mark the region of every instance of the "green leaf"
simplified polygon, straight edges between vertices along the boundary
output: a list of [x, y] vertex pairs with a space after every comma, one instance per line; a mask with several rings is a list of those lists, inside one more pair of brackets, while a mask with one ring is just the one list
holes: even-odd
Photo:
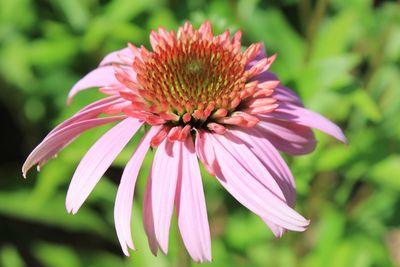
[[[33, 251], [35, 255], [45, 266], [50, 267], [72, 267], [70, 266], [78, 267], [83, 266], [80, 260], [78, 255], [70, 248], [66, 246], [56, 245], [58, 244], [42, 243], [38, 243], [34, 245]], [[51, 257], [48, 256], [51, 255]]]
[[368, 175], [374, 182], [378, 184], [394, 190], [400, 191], [400, 179], [398, 175], [400, 172], [400, 155], [391, 155], [379, 162], [378, 162], [373, 166]]
[[26, 266], [22, 258], [16, 248], [10, 245], [4, 245], [0, 250], [0, 260], [1, 266], [6, 267], [24, 267]]
[[366, 91], [362, 89], [358, 89], [351, 95], [354, 105], [369, 119], [375, 122], [379, 121], [381, 118], [381, 113], [377, 105], [374, 100], [370, 97]]
[[89, 9], [87, 5], [87, 2], [78, 0], [71, 0], [65, 1], [61, 0], [58, 0], [54, 1], [49, 2], [53, 4], [60, 9], [73, 29], [77, 31], [81, 31], [84, 30], [89, 20]]

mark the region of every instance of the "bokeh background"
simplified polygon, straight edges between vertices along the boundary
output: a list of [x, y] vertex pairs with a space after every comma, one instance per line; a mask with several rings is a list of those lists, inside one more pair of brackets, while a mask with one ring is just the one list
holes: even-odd
[[213, 262], [202, 266], [281, 266], [334, 267], [400, 266], [400, 2], [363, 0], [269, 0], [186, 0], [0, 0], [0, 116], [1, 120], [0, 183], [0, 267], [54, 267], [185, 266], [196, 265], [190, 261], [177, 234], [176, 219], [172, 224], [169, 256], [151, 257], [141, 220], [141, 206], [145, 182], [152, 155], [147, 158], [140, 176], [135, 196], [132, 227], [137, 250], [129, 257], [122, 256], [113, 224], [113, 204], [122, 169], [134, 148], [136, 139], [119, 157], [76, 216], [68, 215], [64, 205], [67, 186], [75, 168], [85, 152], [108, 127], [103, 127], [84, 134], [39, 172], [31, 171], [25, 181], [19, 169], [27, 155], [51, 128], [85, 105], [101, 97], [96, 88], [79, 94], [70, 108], [65, 105], [67, 92], [78, 79], [97, 65], [101, 58], [109, 52], [124, 47], [128, 41], [134, 44], [149, 46], [148, 33], [159, 26], [174, 30], [187, 19], [197, 25], [207, 19], [214, 24], [214, 32], [219, 33], [226, 28], [243, 31], [245, 45], [263, 40], [269, 53], [278, 53], [278, 58], [272, 69], [278, 74], [283, 83], [291, 87], [304, 99], [306, 106], [323, 114], [340, 125], [351, 142], [346, 146], [318, 132], [319, 145], [312, 155], [286, 158], [296, 178], [298, 190], [298, 210], [312, 221], [310, 227], [305, 233], [289, 233], [277, 241], [261, 220], [242, 207], [220, 187], [213, 178], [203, 174], [213, 242]]

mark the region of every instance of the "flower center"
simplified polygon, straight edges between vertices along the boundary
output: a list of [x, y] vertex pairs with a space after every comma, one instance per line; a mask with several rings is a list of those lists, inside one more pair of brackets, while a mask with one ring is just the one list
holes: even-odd
[[137, 73], [137, 79], [147, 92], [145, 98], [149, 104], [157, 106], [162, 110], [172, 112], [180, 116], [186, 114], [197, 117], [195, 112], [204, 110], [208, 108], [208, 112], [223, 108], [230, 109], [229, 104], [244, 87], [245, 83], [245, 79], [243, 79], [244, 65], [240, 62], [241, 57], [239, 53], [235, 53], [226, 49], [222, 45], [205, 40], [177, 40], [177, 43], [172, 46], [166, 46], [162, 49], [158, 49], [154, 52], [149, 54], [144, 62], [137, 64], [135, 69]]
[[[253, 78], [268, 69], [275, 57], [265, 57], [249, 65], [260, 52], [262, 45], [258, 43], [250, 45], [245, 51], [241, 52], [241, 33], [237, 32], [231, 39], [228, 31], [218, 36], [212, 34], [210, 24], [206, 22], [197, 31], [187, 22], [176, 32], [168, 32], [161, 28], [156, 32], [151, 33], [150, 40], [153, 51], [149, 51], [143, 46], [139, 49], [130, 44], [131, 51], [135, 54], [133, 62], [128, 59], [125, 67], [115, 66], [116, 76], [125, 87], [119, 90], [119, 95], [130, 102], [129, 106], [124, 106], [123, 112], [127, 115], [141, 119], [152, 125], [163, 125], [162, 129], [151, 143], [156, 144], [167, 135], [170, 140], [182, 140], [190, 133], [192, 128], [201, 128], [224, 134], [226, 125], [234, 125], [244, 127], [252, 127], [260, 121], [255, 114], [272, 112], [277, 106], [276, 100], [271, 96], [279, 81], [261, 81]], [[126, 70], [130, 65], [136, 75], [132, 75], [132, 70]]]

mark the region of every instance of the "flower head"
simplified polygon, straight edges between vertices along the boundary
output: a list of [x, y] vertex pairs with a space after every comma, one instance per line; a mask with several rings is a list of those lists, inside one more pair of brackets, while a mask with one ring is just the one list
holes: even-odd
[[148, 179], [143, 208], [143, 220], [150, 247], [154, 255], [160, 249], [167, 254], [170, 223], [174, 205], [177, 211], [179, 229], [188, 252], [195, 261], [211, 260], [210, 234], [198, 159], [232, 196], [262, 219], [278, 238], [287, 230], [304, 231], [310, 222], [295, 211], [295, 183], [291, 172], [277, 150], [293, 155], [309, 153], [315, 148], [316, 142], [311, 127], [325, 132], [344, 142], [346, 138], [337, 126], [322, 116], [305, 108], [297, 95], [289, 89], [281, 85], [277, 77], [268, 70], [277, 56], [267, 57], [261, 43], [252, 44], [245, 50], [241, 51], [241, 33], [237, 32], [232, 38], [228, 31], [218, 36], [213, 35], [210, 23], [206, 22], [197, 30], [189, 23], [185, 23], [177, 32], [160, 29], [149, 34], [152, 51], [129, 44], [127, 48], [111, 53], [104, 58], [98, 67], [79, 81], [70, 91], [69, 102], [78, 91], [93, 87], [100, 87], [100, 91], [109, 96], [87, 106], [52, 130], [28, 157], [23, 167], [23, 176], [34, 165], [41, 166], [83, 132], [91, 128], [110, 123], [121, 121], [100, 138], [89, 150], [81, 161], [74, 174], [67, 194], [66, 207], [69, 212], [76, 213], [112, 162], [141, 126], [146, 124], [151, 126], [139, 144], [125, 168], [118, 189], [114, 211], [117, 234], [124, 253], [128, 256], [128, 247], [133, 248], [130, 225], [132, 205], [135, 184], [141, 165], [150, 146], [157, 147]]

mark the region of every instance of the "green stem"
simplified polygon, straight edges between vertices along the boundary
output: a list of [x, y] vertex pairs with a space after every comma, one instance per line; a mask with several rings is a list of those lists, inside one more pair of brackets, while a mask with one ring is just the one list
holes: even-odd
[[299, 12], [299, 16], [302, 29], [302, 30], [305, 34], [307, 32], [307, 28], [309, 21], [311, 11], [311, 7], [310, 0], [299, 0], [298, 4]]
[[305, 55], [305, 62], [307, 62], [310, 60], [312, 49], [313, 51], [315, 41], [315, 37], [319, 28], [320, 23], [326, 12], [328, 4], [328, 0], [318, 0], [316, 4], [315, 9], [311, 18], [309, 21], [306, 34], [307, 44]]

